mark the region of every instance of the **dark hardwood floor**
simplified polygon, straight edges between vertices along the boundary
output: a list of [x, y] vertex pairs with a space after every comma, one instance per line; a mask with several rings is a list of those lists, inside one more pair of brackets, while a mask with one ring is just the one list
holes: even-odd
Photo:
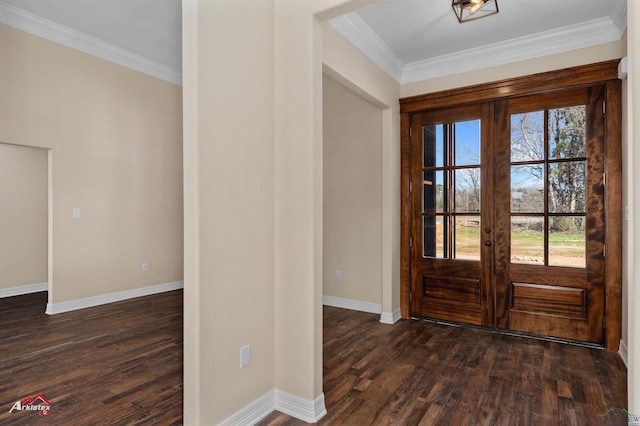
[[[325, 402], [328, 413], [318, 424], [323, 425], [494, 425], [517, 426], [619, 424], [612, 422], [613, 418], [596, 418], [610, 408], [625, 408], [627, 402], [626, 369], [617, 353], [558, 343], [505, 335], [477, 329], [449, 326], [414, 320], [402, 320], [394, 326], [380, 324], [378, 315], [324, 307], [324, 383]], [[261, 426], [300, 425], [304, 423], [276, 411], [261, 422]]]
[[[454, 327], [419, 321], [402, 320], [394, 326], [380, 324], [378, 315], [324, 307], [324, 389], [328, 414], [318, 423], [325, 425], [567, 425], [591, 425], [607, 408], [626, 408], [626, 370], [617, 354], [600, 350], [504, 335], [476, 329]], [[52, 316], [45, 315], [46, 293], [0, 299], [0, 425], [177, 425], [182, 423], [182, 291], [176, 291]], [[35, 412], [9, 412], [15, 402], [40, 394], [51, 402], [51, 414], [43, 416]], [[301, 425], [305, 423], [276, 412], [261, 421], [261, 425]]]
[[[183, 379], [183, 326], [182, 290], [165, 293], [51, 316], [44, 314], [48, 294], [42, 293], [0, 299], [0, 425], [177, 425], [182, 423]], [[50, 415], [42, 415], [38, 412], [16, 411], [8, 413], [17, 401], [40, 394], [51, 403]]]

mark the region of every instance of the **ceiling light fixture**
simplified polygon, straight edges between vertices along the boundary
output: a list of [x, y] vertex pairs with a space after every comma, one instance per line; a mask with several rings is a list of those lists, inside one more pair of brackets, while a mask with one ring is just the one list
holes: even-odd
[[499, 12], [497, 0], [452, 0], [452, 7], [460, 23], [478, 19], [484, 17], [494, 14]]

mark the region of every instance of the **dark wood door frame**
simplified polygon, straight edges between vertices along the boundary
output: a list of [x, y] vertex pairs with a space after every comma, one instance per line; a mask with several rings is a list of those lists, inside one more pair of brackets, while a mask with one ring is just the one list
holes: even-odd
[[608, 350], [617, 351], [620, 343], [622, 324], [622, 179], [621, 121], [622, 113], [621, 83], [617, 76], [617, 68], [619, 60], [605, 62], [509, 79], [495, 82], [400, 99], [401, 115], [401, 316], [408, 319], [410, 312], [411, 255], [410, 248], [411, 202], [409, 188], [410, 174], [410, 113], [463, 105], [495, 101], [528, 95], [550, 93], [578, 87], [588, 87], [600, 84], [604, 85], [606, 106], [605, 125], [605, 170], [607, 182], [605, 194], [605, 226], [607, 231], [605, 238], [606, 251], [605, 266], [605, 315], [606, 321], [604, 345]]

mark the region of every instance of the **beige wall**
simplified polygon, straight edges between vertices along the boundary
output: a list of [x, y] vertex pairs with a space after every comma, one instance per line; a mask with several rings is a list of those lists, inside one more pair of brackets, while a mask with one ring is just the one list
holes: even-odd
[[[381, 304], [382, 226], [382, 114], [380, 109], [360, 97], [330, 77], [325, 76], [323, 80], [323, 184], [324, 188], [323, 213], [323, 295]], [[342, 280], [337, 280], [335, 275], [338, 270], [343, 274]]]
[[48, 150], [0, 144], [0, 289], [43, 283], [47, 283], [48, 247]]
[[316, 401], [322, 397], [322, 139], [322, 60], [320, 27], [312, 14], [312, 1], [275, 0], [274, 16], [274, 123], [275, 251], [275, 388], [293, 394], [307, 401]]
[[[52, 272], [49, 302], [55, 303], [182, 280], [182, 159], [181, 88], [176, 86], [0, 24], [0, 142], [52, 149]], [[80, 208], [81, 218], [72, 219], [73, 208]], [[142, 262], [149, 263], [149, 272], [141, 272]]]
[[[274, 388], [274, 115], [273, 111], [274, 93], [273, 1], [236, 2], [183, 1], [183, 39], [185, 122], [185, 400], [185, 424], [217, 424]], [[251, 365], [243, 369], [239, 368], [239, 349], [245, 344], [251, 344]]]
[[[349, 2], [342, 0], [255, 0], [244, 2], [218, 2], [183, 0], [183, 29], [185, 238], [185, 424], [217, 424], [274, 388], [292, 395], [315, 413], [322, 405], [322, 33], [314, 14]], [[253, 349], [251, 367], [239, 369], [239, 346], [250, 343]]]

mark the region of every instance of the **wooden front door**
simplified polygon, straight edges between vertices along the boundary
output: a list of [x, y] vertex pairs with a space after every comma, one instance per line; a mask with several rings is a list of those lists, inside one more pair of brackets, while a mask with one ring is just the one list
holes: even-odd
[[492, 325], [492, 310], [491, 247], [484, 245], [486, 231], [492, 228], [490, 191], [485, 188], [490, 181], [489, 126], [491, 108], [487, 105], [475, 105], [413, 114], [411, 118], [411, 181], [412, 225], [412, 285], [411, 312], [416, 315], [480, 325]]
[[496, 138], [495, 245], [496, 327], [595, 343], [603, 342], [605, 296], [604, 279], [605, 193], [604, 156], [604, 86], [588, 88], [499, 102], [496, 106]]
[[604, 336], [605, 290], [604, 281], [605, 196], [604, 157], [605, 150], [604, 85], [558, 92], [413, 113], [410, 117], [410, 171], [411, 235], [410, 314], [419, 316], [602, 344]]

